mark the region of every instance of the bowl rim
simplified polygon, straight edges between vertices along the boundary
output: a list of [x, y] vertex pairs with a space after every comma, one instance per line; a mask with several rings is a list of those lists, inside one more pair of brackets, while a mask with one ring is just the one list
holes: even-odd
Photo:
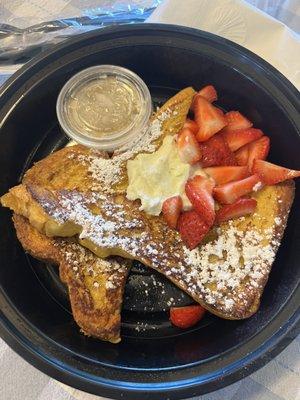
[[[145, 399], [160, 399], [163, 392], [167, 392], [170, 399], [191, 397], [213, 391], [228, 385], [248, 375], [265, 364], [285, 348], [300, 331], [300, 312], [298, 304], [300, 303], [300, 291], [299, 284], [288, 300], [269, 325], [248, 341], [244, 350], [244, 356], [237, 360], [233, 360], [227, 369], [222, 371], [221, 375], [212, 374], [207, 376], [199, 375], [191, 379], [182, 379], [174, 382], [142, 383], [110, 380], [97, 377], [97, 381], [92, 379], [90, 374], [76, 374], [73, 370], [60, 366], [44, 353], [30, 343], [22, 332], [18, 331], [3, 312], [4, 308], [8, 309], [18, 317], [22, 319], [0, 287], [0, 336], [6, 341], [9, 346], [26, 360], [51, 377], [76, 388], [96, 394], [121, 399], [140, 399], [141, 393]], [[131, 32], [137, 34], [146, 30], [150, 34], [158, 31], [168, 34], [175, 34], [190, 37], [210, 40], [219, 45], [229, 46], [242, 56], [250, 58], [274, 80], [278, 86], [278, 90], [290, 98], [296, 108], [300, 110], [300, 96], [298, 91], [291, 82], [272, 66], [261, 58], [250, 51], [228, 40], [212, 34], [192, 28], [188, 28], [175, 25], [147, 23], [131, 25], [124, 25], [102, 28], [76, 36], [44, 52], [29, 62], [14, 74], [0, 89], [0, 112], [6, 102], [26, 81], [30, 77], [38, 71], [41, 64], [47, 65], [62, 52], [75, 50], [78, 44], [84, 45], [84, 42], [94, 38], [100, 38], [117, 33]], [[267, 333], [276, 329], [276, 333], [271, 336]], [[32, 329], [28, 321], [22, 321], [28, 325], [28, 329]], [[10, 111], [4, 111], [3, 116], [7, 115]], [[285, 315], [289, 315], [288, 320]], [[261, 345], [256, 347], [256, 343]]]

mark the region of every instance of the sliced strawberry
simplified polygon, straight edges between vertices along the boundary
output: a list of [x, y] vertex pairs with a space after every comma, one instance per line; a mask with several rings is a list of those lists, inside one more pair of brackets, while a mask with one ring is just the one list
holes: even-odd
[[174, 196], [165, 200], [162, 206], [162, 214], [168, 225], [171, 229], [176, 229], [178, 219], [183, 206], [183, 204], [182, 200], [180, 196]]
[[247, 166], [219, 166], [215, 167], [205, 168], [204, 171], [207, 174], [215, 181], [216, 185], [221, 185], [232, 181], [239, 180], [246, 178], [249, 174]]
[[218, 98], [216, 90], [213, 85], [208, 85], [204, 87], [198, 92], [198, 96], [199, 95], [205, 98], [207, 101], [212, 102], [216, 101]]
[[201, 163], [203, 167], [231, 165], [236, 165], [235, 155], [229, 148], [226, 142], [221, 134], [217, 134], [205, 142], [200, 144], [200, 148], [202, 153], [202, 158]]
[[213, 194], [217, 201], [223, 204], [231, 204], [235, 202], [238, 198], [248, 194], [252, 192], [260, 182], [260, 179], [258, 175], [251, 175], [251, 176], [241, 180], [228, 183], [214, 188], [213, 190]]
[[196, 93], [193, 99], [191, 106], [191, 110], [194, 111], [195, 100], [197, 96], [201, 96], [211, 103], [217, 100], [218, 98], [216, 90], [213, 85], [208, 85], [204, 87], [197, 93]]
[[185, 123], [184, 124], [183, 128], [188, 128], [192, 133], [196, 135], [199, 129], [199, 128], [196, 122], [193, 120], [187, 118]]
[[179, 151], [179, 155], [182, 161], [186, 163], [193, 164], [197, 162], [201, 159], [201, 151], [200, 146], [196, 139], [195, 135], [191, 132], [191, 130], [187, 128], [183, 128], [179, 134], [177, 142], [178, 147]]
[[194, 208], [203, 219], [207, 225], [211, 226], [213, 224], [215, 216], [214, 200], [212, 196], [212, 192], [214, 184], [211, 180], [199, 175], [197, 175], [186, 182], [185, 188], [185, 192], [188, 198], [192, 204]]
[[264, 160], [267, 158], [269, 152], [270, 146], [270, 141], [269, 137], [265, 136], [264, 136], [259, 139], [249, 144], [249, 148], [248, 165], [249, 170], [252, 171], [253, 163], [255, 159]]
[[245, 145], [236, 152], [235, 153], [235, 157], [236, 161], [239, 166], [246, 166], [248, 162], [249, 154], [249, 145]]
[[170, 310], [170, 319], [173, 325], [183, 329], [189, 328], [193, 326], [198, 322], [201, 320], [204, 315], [206, 310], [201, 306], [199, 305], [189, 305], [191, 306], [179, 307], [171, 307]]
[[237, 130], [246, 129], [250, 128], [253, 124], [244, 116], [239, 112], [237, 111], [231, 111], [225, 114], [226, 123], [227, 121], [226, 131], [230, 131]]
[[224, 132], [223, 136], [227, 143], [229, 147], [232, 151], [236, 151], [237, 150], [243, 146], [258, 139], [262, 136], [263, 136], [263, 132], [259, 129], [252, 128], [248, 128], [248, 129], [237, 130]]
[[203, 97], [201, 96], [196, 96], [194, 102], [194, 108], [195, 120], [199, 128], [197, 135], [197, 140], [201, 142], [205, 141], [226, 126], [226, 120], [223, 114], [221, 114], [219, 110]]
[[250, 198], [241, 198], [232, 204], [221, 207], [217, 212], [216, 217], [216, 222], [220, 223], [234, 218], [238, 218], [245, 215], [253, 213], [256, 207], [257, 203], [258, 202], [254, 199]]
[[222, 117], [224, 117], [224, 112], [222, 110], [217, 107], [215, 107], [216, 112]]
[[255, 159], [253, 165], [253, 172], [259, 176], [263, 183], [269, 185], [273, 185], [286, 180], [295, 178], [300, 177], [300, 171], [290, 169], [276, 165], [266, 161]]
[[188, 248], [192, 250], [200, 243], [210, 229], [203, 219], [195, 210], [190, 210], [192, 211], [187, 211], [180, 214], [178, 221], [178, 228], [181, 238]]
[[[237, 161], [239, 165], [246, 165], [247, 164], [250, 171], [252, 170], [252, 164], [255, 159], [266, 159], [269, 152], [270, 146], [270, 139], [266, 136], [262, 136], [262, 137], [244, 146], [238, 150], [235, 154]], [[246, 164], [245, 163], [246, 160]]]

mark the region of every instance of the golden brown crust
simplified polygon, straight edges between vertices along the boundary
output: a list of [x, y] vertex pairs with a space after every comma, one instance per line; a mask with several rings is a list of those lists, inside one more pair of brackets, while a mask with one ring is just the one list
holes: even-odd
[[[49, 238], [42, 234], [32, 227], [24, 217], [14, 214], [13, 220], [18, 238], [24, 249], [30, 253], [33, 257], [59, 265], [60, 279], [67, 285], [74, 319], [86, 335], [115, 343], [120, 342], [120, 317], [124, 286], [129, 269], [129, 263], [117, 257], [108, 262], [101, 260], [88, 250], [81, 246], [72, 239]], [[110, 282], [109, 289], [106, 285]]]
[[[275, 227], [273, 237], [273, 247], [275, 252], [277, 252], [285, 232], [286, 227], [288, 220], [289, 213], [291, 209], [294, 200], [295, 194], [295, 184], [294, 180], [290, 180], [276, 185], [277, 199], [276, 204], [278, 208], [274, 211], [273, 218], [278, 219], [279, 223], [275, 223]], [[272, 263], [268, 269], [268, 273], [263, 276], [259, 284], [260, 286], [260, 292], [255, 294], [253, 297], [252, 305], [249, 308], [249, 316], [253, 315], [259, 308], [260, 304], [261, 296], [266, 285], [271, 271]], [[265, 215], [273, 215], [270, 212], [270, 204], [267, 200], [264, 204], [265, 208], [261, 210], [261, 213]], [[262, 229], [266, 229], [263, 226]], [[264, 222], [262, 220], [262, 225]]]
[[107, 158], [107, 153], [100, 151], [90, 149], [81, 145], [73, 145], [75, 146], [66, 147], [58, 151], [51, 154], [38, 162], [26, 172], [22, 181], [25, 185], [27, 183], [39, 185], [51, 189], [63, 188], [71, 190], [76, 189], [82, 192], [89, 190], [89, 186], [91, 178], [89, 173], [83, 163], [75, 163], [74, 158], [79, 155], [82, 156], [87, 156], [90, 154], [97, 154], [98, 157]]
[[165, 119], [162, 124], [162, 130], [163, 134], [154, 142], [158, 148], [162, 144], [164, 137], [170, 134], [172, 135], [176, 134], [181, 130], [194, 96], [196, 92], [192, 87], [187, 87], [179, 92], [174, 96], [167, 101], [155, 114], [155, 118], [159, 118], [165, 113], [169, 114], [168, 118]]

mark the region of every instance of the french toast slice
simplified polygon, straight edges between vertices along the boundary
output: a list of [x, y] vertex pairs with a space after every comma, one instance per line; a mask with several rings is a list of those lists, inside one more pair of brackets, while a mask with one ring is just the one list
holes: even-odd
[[28, 220], [19, 215], [13, 214], [13, 221], [18, 239], [23, 247], [30, 255], [43, 261], [50, 262], [58, 265], [60, 278], [67, 286], [70, 300], [73, 317], [85, 335], [92, 336], [99, 339], [116, 343], [120, 341], [121, 308], [123, 299], [123, 293], [130, 264], [127, 260], [117, 257], [112, 257], [106, 260], [101, 259], [84, 247], [80, 245], [72, 238], [65, 239], [59, 238], [50, 238], [42, 234], [30, 224]]
[[[140, 211], [137, 202], [130, 202], [123, 194], [107, 194], [92, 192], [83, 194], [74, 190], [49, 190], [33, 185], [21, 185], [12, 189], [2, 203], [7, 206], [27, 203], [23, 201], [27, 195], [29, 204], [37, 208], [42, 216], [38, 223], [39, 228], [49, 236], [60, 236], [79, 235], [80, 243], [100, 257], [115, 255], [138, 260], [163, 274], [205, 308], [217, 315], [229, 319], [242, 319], [250, 316], [257, 311], [262, 293], [283, 234], [294, 194], [294, 184], [292, 180], [273, 186], [267, 186], [254, 195], [257, 201], [257, 209], [254, 215], [222, 223], [219, 227], [214, 228], [203, 243], [197, 249], [190, 251], [183, 243], [178, 232], [170, 229], [161, 216], [155, 217]], [[21, 208], [15, 207], [15, 211], [19, 213]]]

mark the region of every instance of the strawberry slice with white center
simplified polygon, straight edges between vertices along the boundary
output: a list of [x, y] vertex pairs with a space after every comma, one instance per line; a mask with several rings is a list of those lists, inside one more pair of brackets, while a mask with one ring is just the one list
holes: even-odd
[[187, 211], [180, 214], [178, 221], [178, 228], [181, 238], [188, 248], [191, 250], [198, 246], [210, 229], [210, 226], [207, 225], [203, 219], [195, 210], [190, 210], [192, 211]]
[[214, 86], [212, 85], [208, 85], [204, 87], [198, 92], [198, 96], [199, 95], [205, 98], [207, 101], [212, 102], [216, 101], [218, 99], [217, 92]]
[[200, 143], [201, 153], [202, 151], [202, 156], [201, 163], [202, 167], [219, 166], [236, 165], [235, 155], [229, 148], [227, 144], [222, 135], [218, 133], [203, 143]]
[[162, 206], [162, 214], [168, 225], [171, 229], [176, 229], [177, 225], [177, 222], [183, 206], [183, 204], [182, 200], [180, 196], [174, 196], [165, 200]]
[[254, 212], [257, 205], [257, 201], [255, 199], [249, 198], [241, 198], [232, 204], [223, 206], [219, 209], [216, 214], [216, 222], [219, 223], [232, 219], [251, 214]]
[[215, 218], [215, 207], [214, 200], [212, 196], [212, 191], [214, 186], [214, 182], [210, 179], [205, 178], [199, 175], [197, 175], [187, 181], [185, 187], [185, 191], [188, 198], [197, 212], [210, 227], [213, 223]]
[[248, 161], [249, 157], [249, 145], [246, 145], [244, 146], [234, 153], [236, 161], [239, 166], [247, 166]]
[[196, 135], [199, 129], [199, 128], [196, 122], [193, 120], [187, 118], [185, 123], [184, 124], [183, 128], [188, 128], [192, 133]]
[[227, 123], [223, 113], [203, 97], [198, 95], [194, 100], [194, 108], [195, 120], [199, 128], [197, 135], [197, 140], [201, 142], [205, 141], [225, 127]]
[[268, 155], [270, 147], [270, 139], [266, 136], [262, 136], [261, 138], [254, 141], [244, 146], [238, 150], [235, 154], [236, 160], [239, 165], [245, 165], [247, 164], [250, 171], [252, 170], [253, 161], [256, 159], [265, 160]]
[[227, 131], [242, 130], [246, 129], [251, 128], [253, 124], [244, 116], [239, 112], [237, 111], [230, 111], [225, 114], [225, 118], [227, 123], [226, 130]]
[[186, 163], [193, 164], [197, 163], [201, 158], [202, 153], [201, 152], [200, 146], [191, 130], [187, 128], [183, 128], [180, 132], [177, 140], [177, 144], [179, 152], [180, 159], [184, 162]]
[[250, 193], [254, 190], [257, 190], [262, 187], [261, 180], [258, 175], [254, 174], [244, 179], [238, 181], [230, 182], [220, 186], [213, 188], [213, 194], [215, 198], [219, 203], [224, 204], [231, 204], [235, 202], [239, 198]]
[[273, 185], [286, 180], [295, 178], [300, 177], [300, 171], [294, 170], [279, 166], [269, 162], [255, 159], [253, 165], [253, 172], [259, 176], [263, 183], [267, 185]]
[[246, 166], [216, 166], [218, 167], [214, 167], [204, 168], [204, 172], [207, 174], [215, 181], [216, 185], [221, 185], [229, 182], [243, 179], [249, 176], [248, 167]]
[[263, 132], [259, 129], [251, 128], [246, 129], [229, 131], [223, 133], [223, 136], [227, 143], [231, 151], [235, 151], [237, 150], [243, 146], [258, 139], [263, 136]]
[[270, 147], [270, 141], [269, 137], [265, 136], [264, 136], [259, 139], [249, 144], [249, 148], [248, 167], [250, 171], [252, 171], [253, 165], [253, 163], [255, 159], [264, 160], [266, 159], [269, 153]]
[[197, 93], [196, 93], [193, 99], [191, 106], [191, 111], [194, 111], [194, 108], [195, 100], [197, 96], [201, 96], [211, 103], [217, 100], [218, 98], [216, 90], [213, 85], [208, 85], [204, 87]]

